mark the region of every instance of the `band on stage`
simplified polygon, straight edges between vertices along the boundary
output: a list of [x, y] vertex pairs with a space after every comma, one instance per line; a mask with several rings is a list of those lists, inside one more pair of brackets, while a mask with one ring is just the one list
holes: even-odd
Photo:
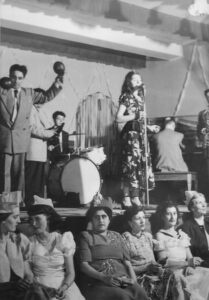
[[[43, 104], [54, 99], [63, 88], [65, 73], [65, 65], [61, 62], [56, 62], [53, 67], [56, 77], [50, 88], [46, 91], [39, 88], [24, 88], [24, 80], [27, 74], [27, 66], [17, 64], [10, 66], [9, 77], [0, 78], [0, 193], [15, 191], [22, 191], [25, 206], [31, 206], [34, 195], [45, 197], [49, 196], [57, 201], [60, 196], [70, 192], [79, 193], [80, 205], [91, 201], [95, 194], [101, 191], [101, 181], [100, 167], [107, 158], [103, 145], [82, 149], [70, 146], [69, 139], [71, 135], [65, 128], [66, 113], [60, 110], [53, 111], [51, 118], [54, 124], [48, 128], [40, 112]], [[151, 125], [147, 122], [146, 99], [146, 87], [139, 72], [131, 71], [126, 74], [123, 82], [119, 99], [117, 112], [115, 118], [118, 130], [120, 152], [119, 156], [120, 160], [118, 165], [120, 177], [121, 205], [125, 208], [133, 204], [140, 205], [146, 200], [149, 205], [149, 191], [155, 188], [154, 171], [167, 172], [188, 172], [188, 167], [183, 158], [182, 151], [185, 147], [183, 143], [184, 133], [176, 132], [175, 118], [165, 118], [163, 128], [157, 125]], [[198, 138], [204, 141], [204, 157], [208, 163], [208, 144], [207, 140], [209, 117], [208, 109], [199, 113], [198, 126]], [[86, 178], [87, 183], [83, 184], [82, 177]], [[73, 132], [73, 135], [86, 134]], [[208, 100], [208, 94], [207, 89], [205, 95]]]

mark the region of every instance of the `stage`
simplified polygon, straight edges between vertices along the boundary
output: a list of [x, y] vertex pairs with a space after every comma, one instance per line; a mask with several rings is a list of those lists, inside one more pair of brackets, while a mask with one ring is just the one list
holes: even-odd
[[[63, 226], [62, 231], [71, 231], [73, 234], [76, 241], [81, 231], [86, 230], [87, 226], [87, 221], [85, 217], [88, 208], [81, 207], [73, 208], [66, 207], [60, 208], [55, 208], [55, 209], [59, 215], [63, 218]], [[117, 208], [113, 208], [113, 216], [112, 220], [110, 224], [110, 229], [116, 231], [121, 232], [122, 227], [123, 223], [123, 218], [124, 210]], [[22, 223], [18, 227], [19, 230], [27, 236], [32, 235], [30, 226], [28, 226], [28, 216], [26, 211], [21, 210], [20, 217]], [[147, 222], [146, 223], [146, 230], [151, 232], [150, 227], [149, 218], [156, 210], [157, 205], [150, 205], [149, 207], [145, 206], [145, 214]], [[185, 205], [180, 205], [178, 206], [180, 213], [180, 217], [184, 213], [189, 211]], [[208, 213], [209, 216], [209, 210]]]

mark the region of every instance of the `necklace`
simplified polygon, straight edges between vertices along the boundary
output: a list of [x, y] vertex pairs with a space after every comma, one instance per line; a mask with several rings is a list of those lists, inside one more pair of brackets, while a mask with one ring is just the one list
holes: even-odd
[[47, 246], [51, 243], [52, 237], [52, 236], [50, 233], [47, 237], [43, 238], [41, 238], [41, 237], [37, 235], [36, 237], [39, 243], [43, 245], [43, 246]]
[[142, 235], [142, 231], [136, 233], [132, 231], [132, 235], [138, 238], [140, 238]]

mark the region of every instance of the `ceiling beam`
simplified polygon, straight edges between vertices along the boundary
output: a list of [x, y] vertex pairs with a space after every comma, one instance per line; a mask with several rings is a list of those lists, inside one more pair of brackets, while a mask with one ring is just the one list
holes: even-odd
[[[26, 2], [22, 1], [21, 4], [25, 3], [25, 8], [23, 5], [19, 6], [17, 1], [11, 1], [8, 3], [6, 2], [2, 4], [1, 11], [1, 26], [6, 28], [50, 37], [98, 47], [111, 49], [115, 51], [122, 51], [127, 53], [152, 57], [160, 59], [169, 60], [176, 58], [182, 57], [183, 53], [183, 44], [176, 42], [167, 42], [158, 41], [157, 36], [155, 38], [150, 38], [147, 34], [143, 35], [138, 33], [135, 33], [112, 27], [108, 27], [100, 24], [94, 23], [94, 16], [92, 16], [92, 25], [78, 22], [73, 18], [61, 6], [58, 10], [50, 7], [50, 12], [49, 10], [47, 5], [36, 4], [36, 9], [34, 9], [34, 2], [30, 8], [30, 2]], [[51, 12], [54, 9], [53, 14]]]

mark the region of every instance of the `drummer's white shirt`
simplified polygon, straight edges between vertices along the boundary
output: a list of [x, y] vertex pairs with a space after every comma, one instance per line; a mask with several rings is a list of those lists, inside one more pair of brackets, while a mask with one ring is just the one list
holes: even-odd
[[63, 152], [63, 143], [62, 145], [63, 140], [63, 136], [62, 132], [60, 132], [59, 137], [60, 151]]

